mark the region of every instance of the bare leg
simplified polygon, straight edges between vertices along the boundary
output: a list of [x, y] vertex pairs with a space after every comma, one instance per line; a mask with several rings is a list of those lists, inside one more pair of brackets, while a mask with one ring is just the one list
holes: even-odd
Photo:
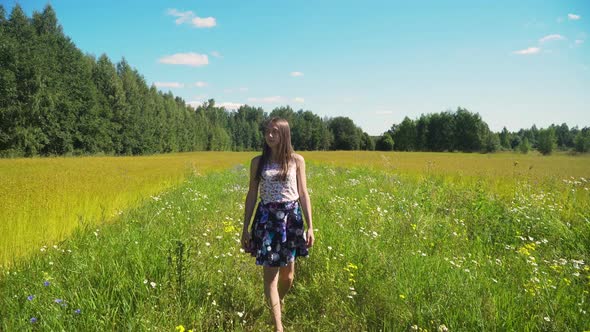
[[269, 305], [271, 311], [271, 315], [274, 323], [276, 332], [282, 332], [283, 330], [281, 316], [281, 310], [280, 299], [277, 285], [278, 283], [279, 268], [274, 267], [270, 267], [264, 266], [263, 268], [264, 290], [266, 299]]
[[281, 309], [284, 302], [284, 297], [289, 291], [292, 286], [294, 278], [295, 266], [293, 261], [286, 266], [280, 268], [279, 275], [278, 291], [281, 302]]

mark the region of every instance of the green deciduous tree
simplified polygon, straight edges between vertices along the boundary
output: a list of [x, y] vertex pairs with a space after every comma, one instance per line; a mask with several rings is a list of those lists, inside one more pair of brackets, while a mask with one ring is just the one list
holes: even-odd
[[393, 151], [394, 147], [394, 141], [390, 133], [386, 131], [377, 141], [375, 147], [376, 150], [383, 151]]
[[416, 144], [417, 136], [416, 123], [406, 116], [399, 125], [394, 125], [390, 130], [393, 139], [395, 143], [395, 150], [402, 151], [412, 151], [416, 150]]
[[589, 127], [585, 127], [577, 133], [574, 140], [575, 150], [578, 152], [590, 152], [590, 129]]
[[459, 108], [455, 114], [454, 118], [455, 122], [455, 148], [463, 152], [470, 152], [481, 151], [485, 144], [484, 140], [489, 131], [479, 115], [480, 114], [470, 112], [465, 109]]
[[350, 118], [346, 117], [336, 117], [329, 120], [328, 127], [334, 136], [334, 140], [332, 146], [332, 150], [359, 150], [361, 145], [361, 138], [358, 130], [354, 123]]
[[512, 149], [511, 142], [511, 136], [506, 127], [503, 127], [502, 131], [499, 133], [499, 137], [500, 145], [502, 148], [507, 150]]
[[555, 130], [552, 126], [548, 128], [539, 130], [538, 135], [537, 145], [537, 149], [544, 155], [548, 155], [552, 153], [556, 146], [557, 139], [555, 135]]
[[524, 154], [526, 154], [530, 151], [531, 147], [527, 137], [524, 137], [518, 146], [519, 151]]

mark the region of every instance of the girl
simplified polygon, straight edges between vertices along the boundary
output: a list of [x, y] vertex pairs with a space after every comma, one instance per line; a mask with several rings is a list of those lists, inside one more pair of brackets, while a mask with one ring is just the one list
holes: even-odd
[[[263, 265], [263, 277], [265, 297], [269, 304], [276, 332], [283, 331], [281, 316], [285, 296], [291, 287], [294, 279], [294, 262], [297, 257], [304, 257], [308, 255], [308, 249], [314, 242], [310, 201], [306, 185], [305, 163], [304, 158], [293, 151], [289, 124], [285, 119], [271, 118], [265, 128], [263, 154], [252, 159], [250, 167], [250, 175], [249, 190], [246, 198], [242, 245], [244, 249], [256, 258], [256, 265]], [[259, 191], [261, 200], [255, 214], [251, 232], [249, 230], [250, 222], [256, 203]], [[307, 223], [307, 235], [304, 231], [301, 209]]]

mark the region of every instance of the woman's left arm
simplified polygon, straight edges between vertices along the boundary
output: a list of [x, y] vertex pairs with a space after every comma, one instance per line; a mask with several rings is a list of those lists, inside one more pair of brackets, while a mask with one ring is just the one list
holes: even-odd
[[303, 157], [298, 154], [296, 159], [297, 163], [297, 184], [298, 188], [299, 198], [303, 212], [304, 218], [307, 223], [307, 246], [312, 247], [315, 239], [313, 230], [312, 215], [312, 210], [309, 195], [307, 188], [306, 182], [305, 161]]

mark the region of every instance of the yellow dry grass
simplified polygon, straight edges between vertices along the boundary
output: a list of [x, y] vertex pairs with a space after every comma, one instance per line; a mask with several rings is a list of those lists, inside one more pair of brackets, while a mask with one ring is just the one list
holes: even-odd
[[256, 153], [196, 152], [136, 157], [95, 157], [15, 159], [0, 159], [0, 265], [7, 264], [45, 244], [50, 244], [62, 240], [81, 223], [92, 224], [111, 220], [119, 211], [132, 207], [144, 199], [180, 182], [190, 173], [201, 173], [228, 168], [252, 157]]
[[514, 153], [503, 153], [487, 154], [411, 152], [393, 152], [359, 151], [351, 152], [341, 151], [329, 152], [305, 152], [301, 153], [306, 159], [345, 167], [356, 166], [366, 166], [398, 172], [418, 175], [423, 174], [436, 174], [454, 176], [471, 176], [498, 179], [515, 178], [527, 178], [533, 180], [541, 180], [553, 178], [563, 179], [573, 177], [577, 178], [590, 176], [590, 155], [570, 155], [562, 153], [549, 156], [543, 156], [537, 153], [524, 154]]

